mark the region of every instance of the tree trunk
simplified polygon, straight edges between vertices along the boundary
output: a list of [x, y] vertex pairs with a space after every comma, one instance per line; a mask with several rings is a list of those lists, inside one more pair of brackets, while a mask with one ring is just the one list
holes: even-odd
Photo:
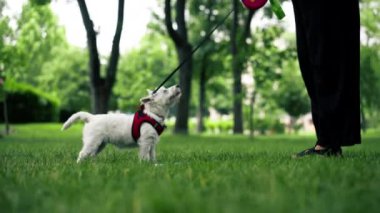
[[116, 80], [116, 76], [117, 70], [120, 54], [120, 43], [123, 26], [124, 14], [124, 0], [119, 0], [118, 6], [118, 10], [117, 21], [116, 27], [111, 50], [110, 57], [106, 71], [105, 92], [104, 99], [107, 112], [108, 111], [110, 98], [112, 94], [112, 90]]
[[290, 133], [296, 133], [296, 131], [295, 127], [297, 119], [295, 117], [291, 116], [290, 119], [290, 125], [291, 129], [290, 127]]
[[90, 83], [91, 87], [91, 90], [92, 112], [96, 114], [107, 113], [108, 109], [108, 103], [109, 97], [107, 97], [107, 93], [106, 88], [105, 81], [102, 77], [102, 79], [100, 79], [99, 83], [92, 82]]
[[[243, 134], [243, 109], [242, 111], [243, 103], [242, 105], [243, 95], [241, 79], [242, 72], [244, 68], [244, 64], [247, 59], [246, 52], [245, 54], [247, 48], [246, 39], [251, 36], [250, 25], [255, 11], [249, 9], [248, 15], [245, 20], [243, 31], [238, 38], [239, 18], [239, 6], [238, 0], [232, 0], [234, 13], [233, 14], [233, 20], [231, 32], [231, 47], [232, 61], [233, 81], [234, 79], [233, 88], [233, 109], [234, 121], [233, 134]], [[238, 50], [238, 46], [240, 47]]]
[[7, 94], [4, 88], [4, 95], [3, 110], [4, 115], [5, 131], [5, 135], [9, 135], [10, 131], [10, 126], [8, 117], [7, 102]]
[[233, 118], [234, 122], [233, 133], [235, 134], [239, 134], [243, 133], [243, 129], [242, 108], [242, 91], [241, 76], [242, 72], [239, 66], [238, 53], [237, 42], [238, 42], [237, 38], [238, 18], [238, 0], [233, 0], [233, 7], [234, 11], [233, 16], [233, 20], [231, 32], [231, 48], [232, 60], [233, 82]]
[[[206, 74], [208, 67], [208, 61], [210, 52], [209, 50], [204, 52], [202, 56], [201, 63], [199, 78], [199, 104], [197, 116], [197, 133], [201, 133], [205, 131], [204, 118], [207, 112], [206, 101], [206, 84], [208, 80]], [[208, 29], [212, 27], [211, 24], [213, 22], [212, 17], [212, 13], [210, 12], [207, 17], [207, 23], [206, 28]], [[213, 9], [213, 5], [214, 7], [215, 1], [213, 0], [208, 0], [206, 4], [208, 6], [206, 6], [211, 12]], [[208, 39], [210, 42], [209, 38]]]
[[[178, 107], [176, 118], [175, 129], [175, 133], [182, 133], [187, 134], [188, 132], [188, 124], [189, 110], [191, 91], [192, 66], [192, 62], [191, 60], [184, 64], [184, 65], [180, 70], [179, 76], [180, 78], [179, 85], [181, 86], [182, 94], [182, 95], [179, 102]], [[182, 48], [178, 48], [179, 61], [182, 61], [186, 59], [191, 53], [191, 46], [186, 45], [186, 46]]]
[[363, 107], [362, 106], [360, 110], [361, 114], [361, 128], [363, 132], [366, 132], [367, 128], [367, 123]]
[[203, 58], [200, 72], [199, 87], [199, 104], [197, 120], [198, 119], [197, 125], [197, 129], [198, 133], [200, 133], [204, 132], [205, 128], [204, 123], [204, 117], [206, 113], [206, 71], [207, 65], [206, 67], [207, 54], [205, 54]]
[[191, 55], [192, 47], [188, 41], [186, 24], [185, 17], [185, 0], [177, 0], [175, 9], [176, 11], [176, 18], [177, 30], [174, 30], [173, 25], [171, 14], [171, 0], [165, 0], [165, 24], [169, 35], [173, 41], [175, 45], [177, 51], [179, 63], [187, 59], [189, 60], [181, 67], [179, 76], [180, 80], [180, 84], [182, 91], [182, 95], [179, 102], [178, 107], [174, 132], [177, 133], [188, 133], [188, 126], [189, 108], [191, 87], [192, 71], [192, 62]]
[[255, 98], [256, 94], [253, 90], [250, 101], [250, 113], [249, 117], [250, 123], [249, 121], [250, 134], [250, 138], [253, 139], [254, 135], [254, 110]]
[[115, 82], [115, 78], [117, 70], [118, 61], [119, 57], [119, 47], [122, 30], [124, 14], [124, 0], [119, 0], [118, 10], [117, 25], [113, 41], [112, 48], [105, 78], [101, 77], [100, 71], [101, 67], [97, 45], [97, 38], [96, 40], [97, 33], [95, 32], [93, 23], [89, 15], [85, 0], [78, 0], [78, 4], [81, 12], [83, 22], [86, 30], [87, 36], [87, 40], [89, 55], [89, 75], [90, 79], [91, 99], [91, 104], [92, 112], [96, 114], [103, 113], [107, 113], [109, 106], [109, 101], [112, 93], [112, 89]]

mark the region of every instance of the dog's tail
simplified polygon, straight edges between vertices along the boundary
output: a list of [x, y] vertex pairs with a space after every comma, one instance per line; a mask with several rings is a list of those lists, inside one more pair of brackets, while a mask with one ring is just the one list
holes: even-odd
[[67, 129], [75, 122], [79, 119], [80, 120], [84, 121], [86, 123], [90, 122], [90, 121], [93, 116], [93, 115], [87, 112], [78, 112], [74, 114], [63, 124], [63, 125], [61, 129], [62, 131]]

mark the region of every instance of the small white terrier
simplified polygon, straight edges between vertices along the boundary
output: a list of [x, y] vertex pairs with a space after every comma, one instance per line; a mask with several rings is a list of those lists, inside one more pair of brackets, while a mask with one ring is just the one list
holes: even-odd
[[80, 120], [84, 121], [85, 125], [83, 129], [83, 146], [79, 154], [77, 161], [78, 163], [87, 157], [96, 155], [109, 143], [121, 148], [126, 147], [132, 147], [137, 144], [139, 147], [139, 159], [156, 162], [155, 146], [159, 141], [159, 135], [164, 129], [164, 120], [168, 113], [170, 107], [174, 106], [178, 102], [181, 95], [181, 90], [178, 85], [168, 88], [163, 87], [153, 94], [150, 90], [148, 96], [140, 99], [142, 108], [134, 114], [104, 114], [94, 115], [87, 112], [79, 112], [72, 115], [63, 125], [62, 130], [68, 129], [75, 121]]

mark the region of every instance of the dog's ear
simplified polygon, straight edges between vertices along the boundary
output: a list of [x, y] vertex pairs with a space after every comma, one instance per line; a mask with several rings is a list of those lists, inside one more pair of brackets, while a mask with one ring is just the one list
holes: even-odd
[[148, 97], [144, 97], [140, 99], [140, 103], [142, 103], [143, 104], [148, 102], [152, 100], [150, 96], [146, 96]]

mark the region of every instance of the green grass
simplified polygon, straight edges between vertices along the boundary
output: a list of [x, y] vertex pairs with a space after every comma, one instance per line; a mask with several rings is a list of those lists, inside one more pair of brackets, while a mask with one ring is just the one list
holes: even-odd
[[313, 136], [283, 136], [259, 137], [252, 141], [243, 136], [172, 136], [167, 131], [161, 139], [157, 152], [161, 167], [146, 163], [139, 163], [137, 156], [137, 149], [126, 149], [122, 150], [109, 146], [98, 156], [78, 165], [75, 161], [81, 146], [81, 125], [76, 125], [68, 131], [60, 132], [60, 126], [53, 124], [16, 125], [11, 136], [0, 139], [0, 212], [171, 212], [205, 212], [209, 213], [242, 212], [378, 212], [380, 208], [380, 133], [374, 132], [364, 136], [362, 145], [344, 149], [344, 158], [330, 158], [314, 157], [303, 159], [292, 159], [290, 154], [313, 145]]

